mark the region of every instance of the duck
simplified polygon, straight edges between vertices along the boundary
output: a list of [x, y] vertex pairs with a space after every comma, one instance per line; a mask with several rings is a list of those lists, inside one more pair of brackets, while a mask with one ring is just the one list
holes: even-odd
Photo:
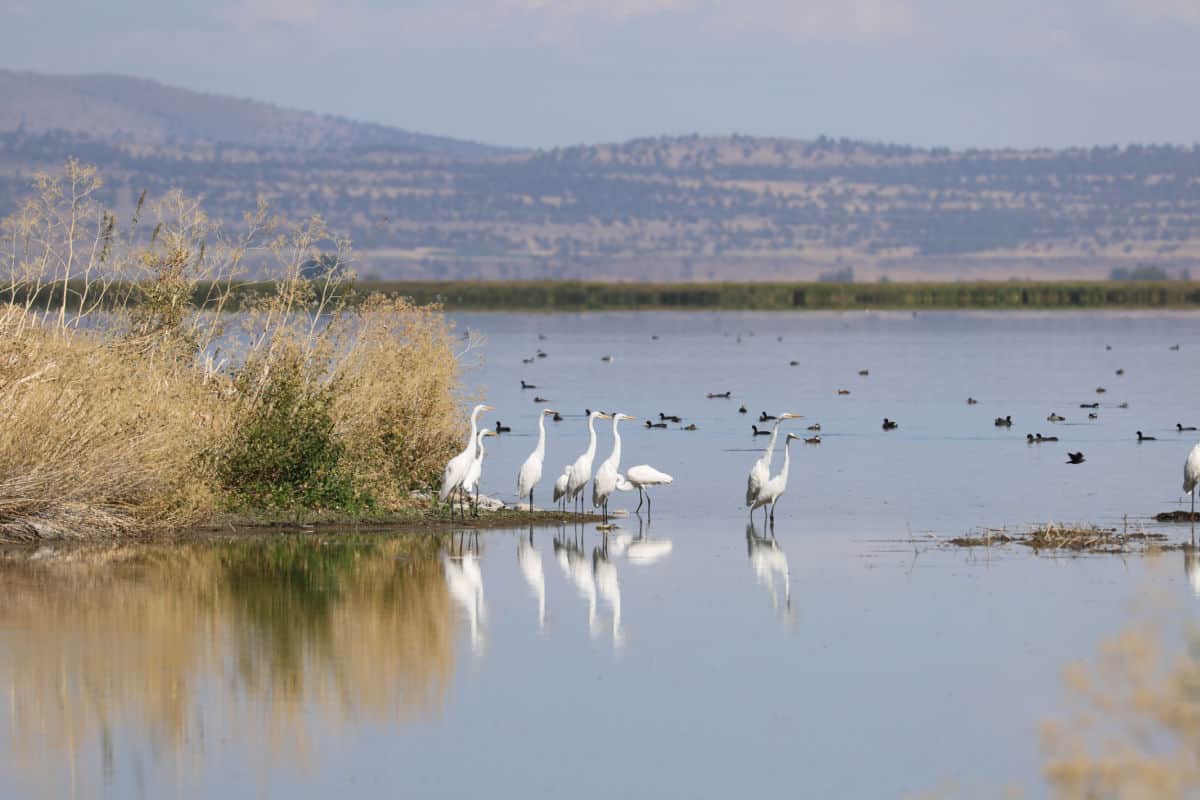
[[838, 389], [837, 394], [840, 395], [850, 395], [851, 391], [848, 389], [841, 388], [843, 389]]
[[789, 361], [789, 366], [794, 367], [799, 366], [800, 362], [796, 360], [791, 360], [793, 361]]
[[821, 438], [819, 434], [811, 437], [804, 438], [804, 443], [808, 444], [819, 445], [821, 442]]
[[807, 430], [812, 431], [820, 431], [821, 427], [820, 423], [815, 423], [807, 427]]
[[563, 421], [563, 418], [559, 412], [555, 411], [552, 417], [552, 421], [559, 422]]
[[539, 358], [545, 358], [547, 357], [547, 353], [539, 349], [536, 353], [536, 357]]
[[741, 405], [738, 410], [738, 414], [739, 413], [743, 414], [748, 413], [747, 409], [745, 405]]
[[1118, 376], [1123, 376], [1125, 372], [1126, 371], [1122, 368], [1118, 368], [1114, 373]]
[[967, 400], [967, 404], [970, 405], [974, 405], [978, 403], [976, 399], [972, 397], [968, 397]]
[[1129, 407], [1129, 403], [1127, 402], [1121, 402], [1118, 406], [1118, 408], [1123, 409], [1128, 409]]
[[774, 415], [770, 415], [763, 411], [760, 414], [758, 421], [761, 422], [765, 422], [772, 421], [778, 418]]
[[1099, 394], [1101, 393], [1105, 393], [1107, 391], [1105, 387], [1101, 386], [1097, 386], [1099, 387], [1096, 387], [1095, 392]]
[[1082, 403], [1078, 406], [1082, 409], [1094, 409], [1099, 408], [1100, 404], [1097, 402], [1095, 403]]
[[1065, 421], [1066, 418], [1053, 412], [1046, 419], [1051, 422], [1056, 422]]
[[1078, 452], [1074, 453], [1068, 452], [1068, 461], [1065, 463], [1072, 464], [1082, 464], [1085, 460], [1083, 452]]
[[1027, 433], [1026, 440], [1027, 438], [1027, 443], [1035, 443], [1035, 439], [1033, 434]]
[[858, 371], [858, 375], [863, 376], [868, 376], [869, 374], [869, 370], [865, 369], [863, 369]]
[[523, 378], [520, 382], [521, 384], [521, 389], [524, 390], [536, 389], [538, 386], [531, 384], [527, 383]]
[[677, 415], [667, 415], [662, 412], [659, 412], [660, 421], [669, 422], [680, 423], [682, 418]]
[[534, 363], [535, 359], [533, 357], [529, 357], [527, 358], [523, 358], [522, 361], [523, 364], [530, 364]]
[[682, 430], [689, 431], [694, 431], [698, 430], [697, 425], [693, 423], [683, 427]]
[[898, 428], [898, 423], [889, 419], [885, 417], [883, 420], [882, 427], [883, 430], [892, 430]]
[[650, 420], [645, 420], [645, 427], [649, 429], [652, 428], [660, 428], [665, 429], [668, 425], [664, 422], [655, 423]]
[[752, 425], [753, 435], [756, 436], [767, 436], [771, 435], [771, 431], [767, 430], [759, 430], [757, 425]]
[[1038, 442], [1058, 442], [1059, 438], [1057, 436], [1043, 437], [1039, 432], [1036, 437]]
[[995, 427], [1011, 427], [1013, 423], [1010, 415], [1003, 417], [997, 417], [994, 422]]
[[1180, 350], [1180, 346], [1179, 344], [1175, 344], [1168, 348], [1172, 351], [1178, 351]]
[[1094, 412], [1089, 412], [1088, 417], [1088, 419], [1093, 420], [1099, 419], [1098, 418], [1098, 414]]
[[534, 403], [547, 403], [548, 401], [547, 399], [540, 396], [535, 396], [533, 400]]
[[613, 356], [609, 355], [605, 355], [601, 357], [601, 361], [607, 363], [612, 363], [614, 360]]
[[497, 434], [511, 432], [511, 426], [506, 426], [501, 423], [501, 421], [497, 420], [494, 429]]
[[727, 391], [723, 393], [714, 393], [710, 392], [705, 396], [709, 399], [729, 399], [731, 396], [731, 391]]
[[1156, 441], [1156, 437], [1150, 436], [1145, 436], [1141, 431], [1137, 431], [1137, 439], [1139, 443], [1145, 441]]
[[1193, 426], [1184, 426], [1180, 423], [1177, 423], [1177, 432], [1197, 431], [1197, 427]]

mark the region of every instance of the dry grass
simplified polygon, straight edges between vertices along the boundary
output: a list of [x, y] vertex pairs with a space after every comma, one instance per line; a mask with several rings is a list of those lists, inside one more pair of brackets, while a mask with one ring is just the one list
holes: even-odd
[[1163, 534], [1145, 531], [1140, 527], [1104, 528], [1090, 524], [1047, 523], [1015, 531], [1005, 529], [989, 529], [945, 540], [945, 544], [956, 547], [987, 547], [1018, 544], [1040, 551], [1070, 551], [1084, 553], [1122, 553], [1137, 550], [1153, 550], [1169, 549], [1169, 537]]
[[[343, 269], [350, 260], [349, 243], [332, 235], [317, 218], [294, 225], [270, 218], [263, 206], [232, 232], [207, 218], [197, 203], [175, 192], [149, 207], [142, 201], [127, 228], [93, 201], [101, 182], [95, 170], [72, 161], [61, 177], [40, 176], [29, 201], [3, 223], [4, 254], [0, 263], [0, 349], [0, 541], [142, 532], [203, 521], [224, 508], [265, 503], [275, 510], [393, 508], [405, 504], [410, 488], [430, 485], [461, 432], [457, 355], [452, 330], [438, 309], [378, 298], [351, 304]], [[268, 292], [244, 303], [236, 319], [222, 312], [231, 305], [232, 290], [251, 259], [275, 279]], [[232, 318], [241, 328], [226, 330]]]

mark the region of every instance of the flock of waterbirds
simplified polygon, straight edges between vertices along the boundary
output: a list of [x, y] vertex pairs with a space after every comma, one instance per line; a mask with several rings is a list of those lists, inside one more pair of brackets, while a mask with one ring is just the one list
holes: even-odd
[[[584, 512], [584, 487], [592, 482], [592, 505], [602, 514], [602, 530], [610, 529], [608, 503], [614, 491], [639, 491], [638, 513], [644, 503], [650, 513], [650, 487], [671, 484], [674, 478], [644, 463], [620, 472], [621, 448], [619, 422], [637, 420], [632, 415], [585, 410], [589, 434], [589, 446], [573, 463], [566, 465], [553, 486], [553, 501], [565, 512], [568, 501], [577, 513]], [[814, 435], [806, 437], [789, 432], [785, 438], [783, 468], [775, 475], [769, 474], [781, 422], [802, 417], [790, 411], [772, 415], [763, 410], [751, 428], [752, 436], [769, 436], [766, 448], [750, 469], [745, 503], [752, 517], [762, 507], [765, 523], [773, 526], [775, 506], [786, 490], [790, 463], [790, 443], [800, 438], [807, 444], [820, 444], [820, 423], [807, 427]], [[470, 418], [471, 432], [465, 449], [448, 462], [444, 472], [440, 497], [442, 502], [450, 501], [453, 515], [453, 497], [458, 496], [460, 513], [465, 517], [465, 505], [469, 500], [478, 514], [478, 485], [485, 453], [484, 438], [512, 430], [497, 420], [494, 430], [478, 427], [480, 414], [495, 409], [482, 403], [474, 408]], [[524, 462], [518, 474], [517, 497], [528, 502], [528, 510], [534, 511], [534, 491], [542, 478], [546, 438], [545, 419], [548, 415], [557, 423], [564, 419], [559, 412], [545, 407], [538, 415], [538, 437], [535, 449]], [[1183, 491], [1191, 497], [1193, 522], [1195, 515], [1195, 490], [1200, 484], [1200, 443], [1195, 444], [1185, 461]], [[612, 420], [612, 451], [592, 476], [597, 443], [596, 420]], [[693, 431], [698, 429], [694, 422], [684, 426], [682, 416], [659, 411], [657, 420], [645, 419], [644, 426], [650, 429], [668, 427], [668, 423], [679, 424], [681, 430]], [[1058, 443], [1059, 436], [1043, 436], [1040, 432], [1026, 434], [1027, 444]], [[1091, 421], [1098, 419], [1099, 402], [1080, 403]], [[1078, 465], [1086, 461], [1083, 451], [1067, 451], [1067, 464]], [[1014, 423], [1011, 414], [994, 418], [994, 427], [1009, 429]], [[732, 390], [706, 393], [707, 399], [732, 399]], [[884, 432], [899, 429], [899, 422], [885, 417], [881, 425]], [[1137, 443], [1157, 441], [1157, 437], [1138, 431]], [[539, 348], [534, 357], [522, 359], [526, 365], [549, 355]], [[1196, 432], [1197, 427], [1175, 423], [1177, 433]], [[1051, 423], [1065, 422], [1067, 418], [1052, 411], [1046, 419]], [[521, 379], [521, 390], [536, 390], [537, 386]], [[857, 374], [863, 378], [870, 374], [868, 369], [860, 369]], [[850, 389], [838, 388], [838, 395], [850, 395]], [[534, 403], [548, 403], [544, 397], [534, 396]], [[736, 410], [741, 414], [749, 413], [744, 403]], [[1105, 386], [1096, 386], [1095, 393], [1106, 394]], [[967, 397], [968, 406], [980, 402], [974, 397]], [[612, 355], [604, 355], [602, 362], [613, 363]], [[1121, 402], [1116, 407], [1127, 410], [1129, 403]], [[1118, 368], [1114, 374], [1124, 376], [1126, 370]], [[769, 429], [757, 425], [773, 423]], [[1179, 350], [1178, 343], [1169, 349]]]

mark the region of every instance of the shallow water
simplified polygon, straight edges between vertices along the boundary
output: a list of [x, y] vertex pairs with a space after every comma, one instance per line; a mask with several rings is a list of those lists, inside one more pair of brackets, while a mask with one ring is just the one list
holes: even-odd
[[[1163, 591], [1185, 615], [1195, 603], [1181, 555], [1055, 558], [1012, 547], [987, 551], [938, 548], [935, 541], [983, 526], [1017, 526], [1048, 520], [1143, 525], [1154, 512], [1179, 507], [1182, 462], [1197, 435], [1175, 433], [1175, 423], [1200, 424], [1195, 398], [1200, 316], [1134, 314], [656, 314], [457, 315], [458, 324], [487, 336], [469, 377], [514, 432], [489, 441], [483, 491], [514, 500], [516, 470], [533, 446], [538, 394], [567, 417], [550, 424], [546, 476], [535, 500], [544, 503], [557, 472], [586, 446], [585, 406], [645, 416], [677, 413], [700, 430], [649, 430], [624, 422], [624, 466], [647, 462], [675, 476], [675, 485], [654, 490], [654, 518], [622, 517], [606, 545], [594, 528], [483, 533], [475, 537], [306, 539], [88, 551], [14, 551], [0, 567], [9, 598], [0, 611], [0, 675], [4, 680], [0, 796], [321, 797], [348, 790], [359, 796], [728, 796], [781, 791], [800, 796], [877, 797], [932, 790], [951, 778], [969, 796], [1015, 784], [1040, 797], [1039, 724], [1063, 705], [1060, 671], [1124, 625], [1131, 605], [1148, 592]], [[790, 489], [778, 505], [774, 537], [742, 509], [746, 473], [765, 442], [750, 435], [751, 419], [763, 410], [804, 414], [789, 430], [822, 424], [820, 446], [793, 443]], [[600, 424], [597, 464], [611, 449], [611, 423]], [[1026, 432], [1060, 436], [1058, 444], [1026, 445]], [[1084, 465], [1065, 465], [1066, 450], [1084, 450]], [[996, 429], [993, 419], [1010, 413], [1015, 426]], [[612, 506], [633, 509], [637, 496], [623, 495]], [[1095, 422], [1078, 404], [1101, 402]], [[899, 421], [899, 430], [881, 431], [884, 415]], [[1159, 438], [1138, 446], [1136, 429]], [[1185, 526], [1157, 528], [1186, 539]], [[523, 364], [540, 346], [549, 357]], [[704, 398], [730, 389], [730, 401]]]

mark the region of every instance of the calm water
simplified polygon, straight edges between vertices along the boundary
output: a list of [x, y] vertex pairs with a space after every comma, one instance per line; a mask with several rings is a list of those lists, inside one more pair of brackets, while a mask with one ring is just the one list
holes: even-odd
[[[646, 417], [677, 413], [699, 431], [622, 426], [625, 464], [649, 463], [675, 476], [675, 485], [656, 490], [653, 522], [625, 517], [606, 545], [592, 528], [484, 533], [473, 539], [357, 537], [9, 554], [1, 566], [7, 601], [0, 606], [0, 676], [3, 680], [0, 797], [87, 797], [568, 796], [903, 796], [954, 781], [969, 796], [1015, 784], [1040, 797], [1039, 724], [1063, 705], [1060, 672], [1126, 623], [1131, 605], [1149, 591], [1176, 599], [1175, 614], [1196, 610], [1182, 556], [1050, 558], [1011, 548], [986, 552], [940, 549], [927, 542], [978, 528], [1059, 520], [1134, 525], [1180, 502], [1181, 466], [1197, 434], [1176, 434], [1174, 426], [1200, 424], [1195, 391], [1200, 358], [1200, 317], [1179, 315], [729, 314], [459, 315], [458, 324], [487, 336], [468, 377], [515, 432], [490, 441], [483, 490], [512, 499], [517, 468], [533, 446], [537, 393], [567, 417], [549, 428], [547, 476], [535, 500], [547, 502], [550, 481], [586, 446], [585, 406]], [[746, 473], [763, 445], [748, 429], [761, 410], [793, 411], [822, 426], [822, 445], [793, 444], [791, 484], [778, 509], [774, 539], [742, 509]], [[597, 464], [611, 448], [611, 423], [601, 424]], [[1060, 436], [1061, 443], [1028, 446], [1026, 432]], [[1066, 466], [1066, 450], [1084, 450], [1086, 464]], [[900, 421], [899, 431], [880, 430], [884, 415]], [[1095, 422], [1078, 404], [1101, 402]], [[1159, 438], [1138, 446], [1136, 429]], [[1012, 430], [992, 426], [1012, 414]], [[730, 401], [704, 398], [730, 389]], [[549, 357], [524, 364], [541, 347]]]

